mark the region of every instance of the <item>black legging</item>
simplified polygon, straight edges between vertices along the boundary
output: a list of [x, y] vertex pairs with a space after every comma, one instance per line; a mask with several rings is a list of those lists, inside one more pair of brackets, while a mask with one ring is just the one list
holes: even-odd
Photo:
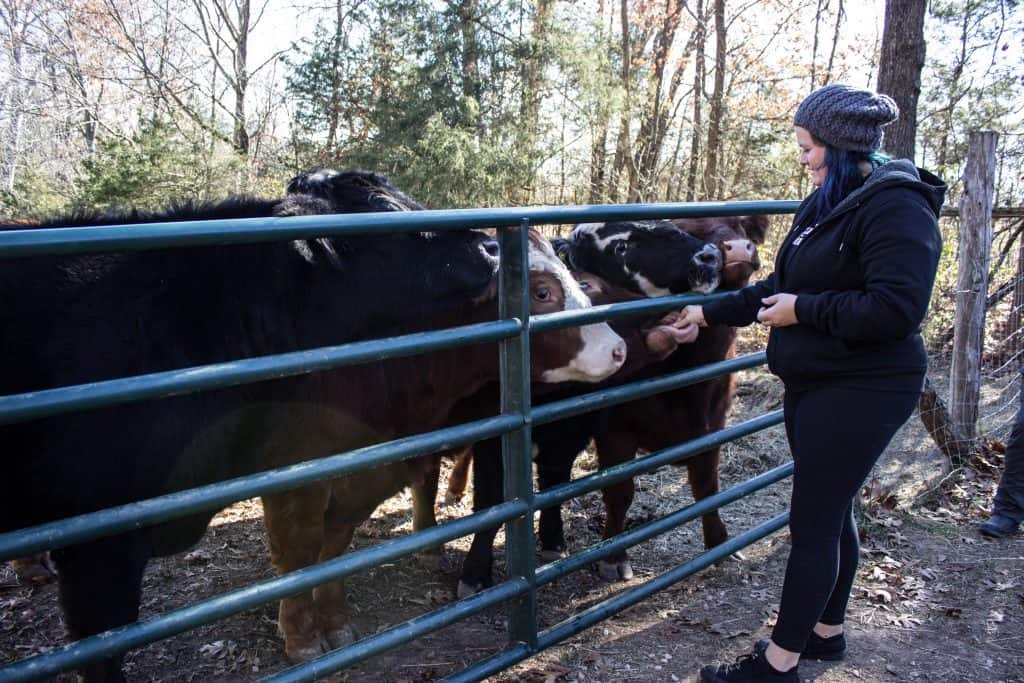
[[852, 511], [852, 501], [873, 466], [897, 430], [908, 419], [916, 404], [920, 392], [898, 393], [836, 387], [828, 387], [804, 392], [786, 392], [784, 407], [786, 431], [795, 464], [789, 523], [792, 545], [785, 576], [778, 620], [771, 639], [787, 651], [802, 652], [815, 623], [842, 625], [858, 562], [859, 550], [858, 534]]

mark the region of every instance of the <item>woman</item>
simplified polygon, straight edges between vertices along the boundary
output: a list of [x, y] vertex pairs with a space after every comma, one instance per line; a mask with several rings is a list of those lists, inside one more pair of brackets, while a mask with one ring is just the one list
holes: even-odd
[[784, 411], [786, 431], [795, 464], [790, 517], [791, 545], [776, 625], [770, 641], [762, 641], [734, 664], [701, 669], [701, 679], [708, 682], [796, 681], [799, 658], [837, 660], [845, 656], [844, 616], [858, 561], [859, 547], [852, 502], [866, 477], [896, 431], [910, 415], [920, 394], [927, 361], [919, 330], [929, 302], [942, 244], [936, 221], [946, 188], [938, 178], [905, 160], [892, 161], [879, 152], [883, 127], [898, 118], [897, 106], [889, 97], [835, 83], [813, 92], [800, 105], [793, 120], [801, 160], [817, 189], [803, 201], [776, 257], [775, 271], [769, 278], [706, 305], [684, 307], [677, 326], [723, 323], [740, 327], [758, 321], [771, 328], [767, 350], [769, 367], [785, 385]]

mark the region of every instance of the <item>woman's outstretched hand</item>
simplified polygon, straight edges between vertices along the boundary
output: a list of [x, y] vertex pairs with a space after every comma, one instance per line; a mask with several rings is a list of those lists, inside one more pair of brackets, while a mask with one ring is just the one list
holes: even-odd
[[768, 327], [784, 327], [799, 323], [795, 310], [796, 295], [785, 293], [780, 293], [762, 299], [763, 307], [758, 311], [757, 318], [761, 323]]

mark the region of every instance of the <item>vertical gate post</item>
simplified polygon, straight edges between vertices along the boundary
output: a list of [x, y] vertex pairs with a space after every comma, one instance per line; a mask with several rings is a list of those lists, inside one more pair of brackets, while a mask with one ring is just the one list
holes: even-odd
[[997, 136], [995, 132], [970, 132], [960, 209], [959, 266], [957, 285], [953, 357], [951, 372], [950, 405], [953, 424], [970, 445], [975, 441], [980, 391], [981, 358], [984, 339], [984, 327], [988, 280], [989, 259], [993, 235], [992, 208], [994, 188], [995, 154]]
[[532, 650], [537, 646], [534, 524], [532, 504], [534, 495], [531, 444], [531, 428], [529, 420], [530, 394], [528, 245], [529, 222], [525, 218], [518, 228], [506, 228], [501, 231], [501, 256], [499, 314], [501, 318], [516, 317], [524, 324], [519, 336], [502, 341], [500, 346], [501, 412], [521, 412], [527, 417], [524, 427], [502, 435], [502, 453], [504, 469], [504, 494], [506, 500], [520, 499], [530, 504], [530, 511], [523, 517], [509, 521], [506, 526], [507, 575], [524, 577], [530, 583], [530, 591], [510, 605], [509, 636], [511, 641], [526, 643]]

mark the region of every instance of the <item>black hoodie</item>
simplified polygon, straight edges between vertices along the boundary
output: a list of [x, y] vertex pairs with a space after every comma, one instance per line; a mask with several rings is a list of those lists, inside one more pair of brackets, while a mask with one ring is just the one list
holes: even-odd
[[755, 322], [762, 298], [781, 292], [796, 294], [796, 325], [771, 328], [767, 351], [769, 367], [792, 390], [800, 391], [828, 385], [892, 391], [920, 391], [927, 360], [919, 329], [928, 307], [941, 250], [941, 237], [936, 223], [947, 187], [939, 178], [905, 160], [894, 160], [875, 169], [862, 184], [816, 225], [811, 222], [816, 191], [802, 202], [776, 257], [775, 272], [765, 280], [703, 306], [706, 322], [742, 326]]

